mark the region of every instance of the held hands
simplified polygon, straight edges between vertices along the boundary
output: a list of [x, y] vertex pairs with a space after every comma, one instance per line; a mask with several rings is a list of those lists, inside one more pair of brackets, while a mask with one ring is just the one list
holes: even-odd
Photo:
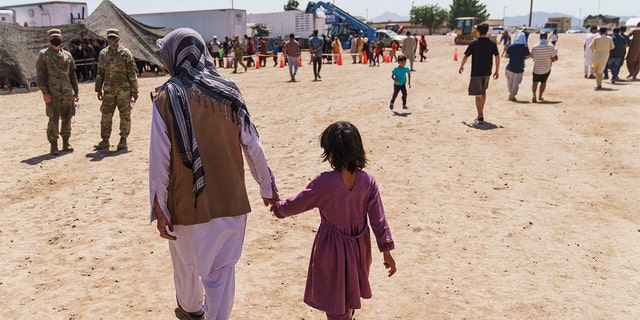
[[390, 251], [385, 251], [383, 252], [384, 260], [384, 265], [386, 269], [390, 269], [388, 271], [388, 277], [389, 277], [393, 276], [396, 272], [397, 271], [395, 262], [392, 256], [391, 255]]
[[272, 198], [266, 198], [262, 197], [264, 206], [273, 206], [275, 203], [276, 202], [280, 200], [280, 198], [279, 194], [275, 191], [273, 191], [273, 195]]

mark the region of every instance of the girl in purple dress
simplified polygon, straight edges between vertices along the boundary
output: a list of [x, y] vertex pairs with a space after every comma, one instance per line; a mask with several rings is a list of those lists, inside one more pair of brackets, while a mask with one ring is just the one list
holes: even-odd
[[323, 161], [328, 161], [334, 171], [320, 173], [298, 194], [283, 201], [276, 202], [271, 209], [278, 218], [283, 218], [318, 208], [321, 216], [321, 222], [315, 238], [310, 259], [304, 302], [312, 307], [326, 312], [327, 319], [351, 319], [355, 309], [361, 308], [360, 298], [368, 299], [372, 296], [368, 277], [372, 260], [370, 226], [375, 236], [378, 248], [383, 254], [384, 265], [388, 270], [388, 277], [396, 273], [395, 262], [390, 252], [395, 247], [384, 211], [377, 184], [373, 175], [362, 170], [366, 164], [366, 156], [358, 129], [349, 122], [336, 122], [327, 127], [321, 135], [320, 144], [323, 149]]

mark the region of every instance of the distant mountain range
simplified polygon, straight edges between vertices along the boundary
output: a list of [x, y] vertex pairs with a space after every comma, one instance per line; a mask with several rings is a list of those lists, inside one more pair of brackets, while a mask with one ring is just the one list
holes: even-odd
[[[534, 27], [542, 27], [547, 21], [549, 17], [572, 17], [572, 25], [581, 25], [578, 17], [560, 13], [533, 12], [531, 26]], [[372, 22], [401, 21], [408, 21], [410, 16], [404, 16], [389, 12], [385, 12], [377, 17], [371, 19]], [[504, 24], [508, 26], [517, 26], [528, 25], [529, 19], [529, 14], [526, 15], [505, 17]], [[626, 21], [632, 16], [621, 16], [619, 21]], [[490, 17], [493, 19], [500, 19], [500, 17]], [[583, 20], [586, 16], [581, 17]]]

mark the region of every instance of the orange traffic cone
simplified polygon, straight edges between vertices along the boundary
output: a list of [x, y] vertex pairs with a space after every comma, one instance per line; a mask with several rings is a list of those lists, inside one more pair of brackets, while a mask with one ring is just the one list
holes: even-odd
[[301, 67], [302, 65], [302, 60], [300, 56], [298, 62], [298, 67]]
[[363, 58], [362, 63], [364, 64], [368, 64], [367, 52], [365, 50], [363, 53]]
[[453, 59], [454, 61], [458, 61], [458, 59], [457, 48], [454, 49], [454, 54]]
[[283, 53], [282, 58], [280, 61], [280, 68], [284, 68], [284, 61], [285, 57]]
[[256, 69], [260, 69], [260, 56], [258, 52], [256, 55], [257, 56], [257, 60], [255, 64]]
[[338, 56], [338, 59], [337, 63], [340, 67], [341, 66], [343, 62], [342, 61], [342, 54], [341, 52]]

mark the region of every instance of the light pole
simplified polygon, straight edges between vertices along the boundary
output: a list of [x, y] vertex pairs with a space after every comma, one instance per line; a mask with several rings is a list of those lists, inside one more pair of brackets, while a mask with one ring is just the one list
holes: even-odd
[[579, 17], [578, 26], [582, 27], [583, 23], [582, 24], [581, 16], [582, 8], [580, 8], [579, 13]]
[[505, 14], [507, 6], [504, 6], [503, 9], [503, 14], [502, 18], [503, 22], [503, 26], [507, 25], [506, 24], [505, 19]]

